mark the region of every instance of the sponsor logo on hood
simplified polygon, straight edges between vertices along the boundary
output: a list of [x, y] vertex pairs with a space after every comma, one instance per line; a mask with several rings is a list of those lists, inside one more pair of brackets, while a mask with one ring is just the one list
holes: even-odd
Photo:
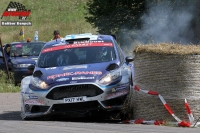
[[102, 72], [100, 71], [78, 71], [74, 72], [67, 72], [59, 74], [58, 74], [47, 76], [47, 80], [50, 79], [54, 79], [60, 77], [70, 76], [81, 75], [102, 75]]
[[76, 65], [72, 66], [64, 67], [63, 70], [74, 69], [83, 68], [87, 68], [87, 65]]
[[57, 68], [55, 67], [51, 67], [49, 68], [45, 68], [46, 70], [55, 69]]
[[66, 81], [70, 79], [68, 78], [62, 78], [55, 80], [59, 82], [60, 81]]
[[72, 80], [77, 80], [90, 79], [95, 79], [95, 77], [89, 77], [82, 76], [78, 77], [72, 77]]

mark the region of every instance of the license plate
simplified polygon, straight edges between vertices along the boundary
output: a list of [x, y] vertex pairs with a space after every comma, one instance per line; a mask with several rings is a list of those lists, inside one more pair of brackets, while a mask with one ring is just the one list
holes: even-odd
[[82, 96], [80, 97], [76, 97], [64, 98], [64, 103], [69, 103], [82, 102], [86, 101], [86, 96]]

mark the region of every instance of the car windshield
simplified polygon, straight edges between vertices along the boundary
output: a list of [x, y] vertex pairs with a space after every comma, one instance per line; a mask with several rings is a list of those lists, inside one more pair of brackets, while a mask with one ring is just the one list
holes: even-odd
[[9, 56], [13, 57], [28, 56], [38, 56], [45, 43], [20, 43], [16, 44], [12, 44], [11, 47], [10, 53], [11, 55]]
[[45, 68], [49, 67], [66, 66], [71, 65], [86, 64], [97, 63], [108, 62], [114, 60], [115, 60], [116, 57], [113, 45], [111, 44], [113, 43], [108, 43], [111, 45], [106, 45], [106, 43], [96, 44], [98, 43], [90, 43], [90, 45], [84, 44], [67, 44], [59, 46], [55, 46], [50, 48], [44, 48], [42, 51], [38, 60], [38, 67]]

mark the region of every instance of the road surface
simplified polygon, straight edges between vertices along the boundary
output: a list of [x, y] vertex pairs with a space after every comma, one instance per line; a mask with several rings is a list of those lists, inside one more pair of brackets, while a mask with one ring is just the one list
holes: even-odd
[[40, 120], [22, 121], [20, 118], [20, 93], [0, 93], [0, 133], [146, 133], [144, 132], [153, 133], [198, 133], [200, 132], [200, 128], [185, 128], [181, 127], [159, 126], [151, 125], [131, 124], [121, 124], [117, 121], [93, 121], [85, 119], [75, 120], [52, 120], [44, 121]]

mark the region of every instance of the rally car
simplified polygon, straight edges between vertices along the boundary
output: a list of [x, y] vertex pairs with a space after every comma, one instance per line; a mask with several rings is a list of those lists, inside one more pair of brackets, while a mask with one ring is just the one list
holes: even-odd
[[33, 75], [23, 78], [20, 89], [21, 89], [21, 115], [22, 119], [46, 116], [55, 116], [62, 115], [66, 117], [80, 117], [102, 115], [108, 114], [108, 116], [119, 113], [126, 97], [131, 88], [133, 73], [132, 65], [133, 57], [129, 56], [127, 58], [113, 36], [109, 35], [93, 35], [89, 33], [85, 34], [68, 35], [64, 38], [51, 41], [45, 44], [39, 56], [36, 66], [32, 65], [28, 69], [33, 71]]

